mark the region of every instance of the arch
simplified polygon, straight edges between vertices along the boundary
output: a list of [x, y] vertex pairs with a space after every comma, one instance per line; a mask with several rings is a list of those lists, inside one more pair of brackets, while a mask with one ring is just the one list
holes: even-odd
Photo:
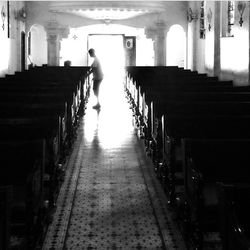
[[32, 64], [38, 66], [40, 66], [44, 64], [47, 64], [47, 36], [45, 28], [41, 25], [39, 24], [35, 24], [31, 26], [28, 36], [28, 64]]
[[173, 24], [170, 28], [167, 34], [166, 41], [166, 60], [167, 66], [173, 66], [186, 67], [186, 34], [182, 26], [178, 24]]

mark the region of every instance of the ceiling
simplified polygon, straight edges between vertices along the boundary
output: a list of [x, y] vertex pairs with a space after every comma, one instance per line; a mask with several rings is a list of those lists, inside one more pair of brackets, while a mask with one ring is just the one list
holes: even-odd
[[121, 20], [133, 18], [138, 16], [147, 14], [152, 13], [157, 13], [161, 12], [165, 10], [165, 6], [163, 1], [80, 1], [60, 2], [54, 1], [56, 2], [51, 2], [50, 7], [51, 12], [60, 14], [61, 13], [74, 15], [94, 20]]
[[130, 10], [122, 9], [118, 8], [120, 9], [91, 9], [81, 10], [83, 9], [77, 10], [69, 10], [65, 11], [65, 13], [69, 13], [75, 15], [91, 19], [98, 20], [120, 20], [132, 18], [143, 14], [148, 13], [148, 11], [144, 10]]

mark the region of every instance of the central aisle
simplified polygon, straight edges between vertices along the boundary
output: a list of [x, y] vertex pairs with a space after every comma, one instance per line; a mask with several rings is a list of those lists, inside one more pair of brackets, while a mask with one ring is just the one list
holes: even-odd
[[121, 78], [113, 79], [106, 77], [101, 86], [101, 110], [97, 111], [91, 108], [95, 103], [93, 96], [89, 101], [85, 116], [78, 131], [78, 135], [73, 152], [69, 160], [67, 168], [71, 170], [67, 175], [58, 199], [57, 209], [54, 220], [48, 231], [47, 237], [43, 249], [101, 249], [123, 249], [127, 250], [134, 249], [185, 249], [182, 239], [170, 217], [170, 213], [167, 209], [165, 200], [157, 181], [149, 168], [151, 164], [144, 155], [142, 146], [138, 140], [132, 124], [132, 115], [125, 98]]

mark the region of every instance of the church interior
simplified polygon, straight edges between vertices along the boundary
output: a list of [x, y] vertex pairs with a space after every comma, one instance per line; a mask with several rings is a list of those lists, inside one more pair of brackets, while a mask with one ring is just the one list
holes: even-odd
[[[0, 0], [0, 155], [1, 159], [0, 182], [0, 250], [77, 250], [90, 249], [105, 250], [159, 249], [222, 250], [250, 250], [250, 85], [250, 1], [114, 1], [12, 1]], [[93, 86], [97, 79], [94, 70], [97, 57], [103, 72], [98, 97]], [[96, 57], [90, 57], [89, 49], [94, 49]], [[100, 107], [92, 106], [100, 100]]]

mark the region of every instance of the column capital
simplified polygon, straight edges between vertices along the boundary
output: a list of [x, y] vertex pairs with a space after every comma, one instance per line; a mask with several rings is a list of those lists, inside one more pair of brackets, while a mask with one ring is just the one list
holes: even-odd
[[165, 22], [159, 21], [155, 23], [154, 22], [154, 26], [148, 27], [145, 28], [145, 31], [146, 37], [153, 40], [155, 56], [155, 66], [165, 66], [166, 64], [166, 35], [169, 27], [167, 26]]
[[150, 39], [155, 40], [156, 34], [156, 32], [154, 28], [152, 27], [147, 27], [146, 26], [145, 31], [146, 38]]
[[67, 26], [60, 25], [58, 22], [54, 21], [49, 21], [45, 27], [47, 33], [48, 39], [55, 39], [57, 36], [60, 41], [62, 38], [67, 38], [69, 34], [69, 27]]
[[146, 37], [155, 41], [158, 37], [162, 37], [162, 38], [166, 36], [167, 32], [169, 27], [167, 26], [165, 22], [159, 21], [160, 22], [156, 22], [153, 26], [147, 27], [145, 29], [145, 33]]
[[54, 20], [50, 20], [45, 27], [47, 33], [48, 51], [48, 65], [51, 65], [58, 66], [60, 62], [60, 43], [62, 39], [63, 38], [67, 38], [69, 34], [69, 27], [61, 25], [56, 21]]

